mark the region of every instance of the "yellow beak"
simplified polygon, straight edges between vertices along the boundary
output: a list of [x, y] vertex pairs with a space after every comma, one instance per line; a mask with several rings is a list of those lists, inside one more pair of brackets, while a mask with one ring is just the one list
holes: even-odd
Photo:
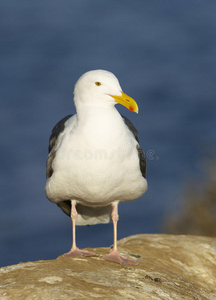
[[137, 113], [138, 113], [138, 106], [134, 99], [129, 96], [126, 94], [122, 92], [121, 91], [122, 95], [123, 96], [109, 95], [116, 100], [114, 101], [126, 107], [131, 111], [133, 111]]

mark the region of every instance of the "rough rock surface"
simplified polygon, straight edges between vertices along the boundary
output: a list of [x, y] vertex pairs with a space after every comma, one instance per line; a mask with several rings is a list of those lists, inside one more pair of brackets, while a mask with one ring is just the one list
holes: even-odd
[[90, 249], [99, 254], [97, 257], [83, 258], [66, 258], [60, 257], [55, 260], [22, 263], [6, 267], [0, 269], [0, 300], [19, 299], [31, 300], [36, 299], [50, 300], [55, 299], [153, 299], [162, 299], [166, 300], [175, 299], [180, 300], [184, 299], [203, 300], [216, 300], [216, 239], [207, 237], [187, 236], [157, 235], [136, 235], [121, 240], [118, 244], [121, 253], [137, 260], [138, 266], [126, 266], [103, 260], [100, 256], [108, 252], [107, 248]]

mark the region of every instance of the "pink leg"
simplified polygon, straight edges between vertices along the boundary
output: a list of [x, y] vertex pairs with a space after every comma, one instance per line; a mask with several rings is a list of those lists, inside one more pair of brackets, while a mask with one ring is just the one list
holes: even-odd
[[105, 259], [118, 263], [123, 264], [133, 265], [137, 265], [137, 263], [136, 261], [125, 257], [121, 255], [120, 254], [117, 249], [117, 223], [119, 219], [118, 210], [118, 203], [117, 203], [115, 204], [114, 204], [112, 212], [113, 230], [113, 247], [110, 252], [110, 253], [102, 257]]
[[72, 200], [71, 203], [71, 214], [72, 226], [72, 230], [73, 240], [71, 250], [67, 253], [63, 254], [64, 257], [69, 257], [67, 256], [74, 257], [93, 256], [97, 255], [96, 254], [88, 251], [86, 250], [80, 250], [76, 245], [76, 221], [78, 214], [76, 208], [76, 202]]

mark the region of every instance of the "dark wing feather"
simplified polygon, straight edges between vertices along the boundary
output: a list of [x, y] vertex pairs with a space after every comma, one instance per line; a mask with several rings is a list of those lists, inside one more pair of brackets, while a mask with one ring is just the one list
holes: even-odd
[[49, 178], [51, 177], [53, 173], [52, 164], [55, 157], [56, 152], [55, 148], [57, 140], [60, 134], [61, 133], [63, 132], [65, 127], [65, 122], [73, 115], [69, 115], [65, 117], [56, 124], [53, 129], [49, 140], [49, 154], [47, 159], [46, 172], [46, 177]]
[[139, 144], [138, 130], [137, 132], [137, 130], [130, 120], [123, 116], [122, 117], [125, 123], [129, 129], [133, 134], [135, 138], [138, 143], [137, 148], [139, 159], [140, 165], [140, 169], [142, 174], [145, 179], [146, 177], [146, 162], [145, 155], [142, 149]]
[[66, 201], [62, 201], [56, 204], [61, 208], [61, 209], [63, 212], [69, 216], [71, 215], [71, 201], [69, 200], [64, 200]]

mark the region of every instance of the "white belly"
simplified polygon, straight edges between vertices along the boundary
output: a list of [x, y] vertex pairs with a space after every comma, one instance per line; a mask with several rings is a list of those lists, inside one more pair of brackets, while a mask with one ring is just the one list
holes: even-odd
[[81, 128], [67, 133], [59, 146], [53, 165], [54, 174], [48, 180], [46, 186], [47, 197], [53, 202], [57, 203], [64, 200], [74, 200], [88, 206], [105, 206], [115, 201], [128, 201], [138, 199], [147, 189], [147, 183], [140, 170], [138, 154], [136, 147], [137, 143], [132, 134], [128, 134], [128, 130], [124, 128], [120, 130], [115, 131], [115, 126], [108, 125], [95, 131], [88, 127], [86, 131]]

